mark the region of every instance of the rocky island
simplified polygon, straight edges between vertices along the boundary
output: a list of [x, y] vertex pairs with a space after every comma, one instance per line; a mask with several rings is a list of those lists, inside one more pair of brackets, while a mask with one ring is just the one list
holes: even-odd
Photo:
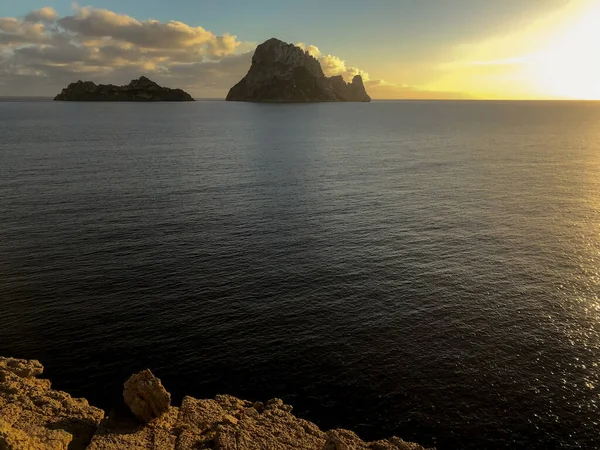
[[120, 101], [139, 102], [162, 101], [194, 101], [191, 95], [180, 89], [174, 89], [163, 87], [152, 81], [144, 76], [138, 79], [134, 79], [127, 85], [121, 86], [96, 84], [90, 81], [79, 81], [72, 83], [53, 99], [56, 101]]
[[266, 102], [370, 102], [371, 99], [367, 93], [360, 75], [355, 76], [351, 83], [346, 83], [341, 75], [330, 77], [326, 77], [318, 60], [300, 48], [277, 39], [272, 38], [258, 46], [253, 56], [251, 66], [247, 75], [230, 90], [226, 98], [227, 101]]
[[368, 443], [363, 441], [353, 432], [345, 430], [321, 431], [315, 424], [291, 415], [292, 407], [275, 398], [266, 403], [245, 401], [228, 395], [219, 395], [215, 399], [205, 400], [184, 397], [180, 406], [171, 406], [171, 396], [149, 369], [133, 376], [124, 384], [123, 399], [131, 412], [124, 416], [112, 413], [107, 416], [104, 411], [92, 406], [84, 399], [77, 399], [64, 392], [51, 389], [51, 381], [36, 378], [43, 373], [43, 366], [37, 361], [0, 357], [0, 450], [119, 450], [123, 449], [168, 450], [216, 449], [225, 450], [425, 450], [419, 445], [394, 438]]

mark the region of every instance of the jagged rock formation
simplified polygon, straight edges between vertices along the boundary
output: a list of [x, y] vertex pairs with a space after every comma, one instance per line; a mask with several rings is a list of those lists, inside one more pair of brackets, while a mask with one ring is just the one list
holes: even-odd
[[90, 406], [85, 399], [74, 399], [66, 393], [52, 390], [50, 381], [34, 378], [43, 372], [43, 366], [37, 361], [18, 360], [0, 357], [0, 449], [5, 450], [46, 450], [78, 450], [86, 448], [101, 421], [104, 417], [104, 411]]
[[307, 52], [291, 44], [272, 38], [257, 47], [252, 59], [252, 64], [247, 75], [229, 91], [226, 100], [231, 101], [266, 102], [368, 102], [372, 100], [366, 92], [361, 75], [355, 76], [351, 83], [346, 83], [341, 75], [329, 78], [325, 76], [319, 62]]
[[195, 101], [187, 92], [180, 89], [172, 89], [163, 87], [143, 76], [138, 79], [133, 80], [127, 85], [121, 86], [96, 84], [90, 81], [79, 81], [72, 83], [53, 99], [56, 101], [137, 101], [141, 102], [156, 101]]
[[40, 362], [0, 358], [0, 450], [115, 450], [128, 449], [161, 450], [195, 450], [199, 449], [246, 450], [425, 450], [420, 446], [397, 438], [367, 443], [351, 431], [341, 430], [321, 431], [315, 424], [291, 415], [292, 407], [275, 398], [264, 405], [260, 402], [253, 403], [226, 395], [219, 395], [213, 400], [199, 400], [189, 397], [184, 398], [180, 407], [168, 406], [165, 402], [170, 397], [159, 380], [148, 370], [134, 376], [125, 384], [124, 397], [140, 396], [146, 405], [162, 405], [156, 408], [149, 407], [153, 416], [147, 423], [138, 421], [134, 418], [104, 416], [104, 412], [88, 405], [87, 401], [71, 398], [67, 393], [51, 390], [49, 381], [36, 379], [43, 369]]

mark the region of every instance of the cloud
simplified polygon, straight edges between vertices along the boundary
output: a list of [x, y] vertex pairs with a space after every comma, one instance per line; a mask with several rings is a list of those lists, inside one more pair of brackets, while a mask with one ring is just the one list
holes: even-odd
[[45, 7], [40, 9], [35, 10], [30, 13], [26, 15], [24, 20], [27, 22], [40, 22], [51, 23], [55, 21], [58, 17], [57, 12], [53, 8], [49, 7]]
[[187, 87], [196, 92], [207, 86], [220, 96], [246, 73], [251, 58], [247, 53], [256, 47], [254, 43], [240, 41], [235, 35], [228, 33], [217, 35], [199, 26], [194, 27], [178, 21], [161, 22], [154, 20], [140, 21], [132, 17], [103, 9], [74, 6], [73, 14], [61, 17], [49, 6], [31, 12], [22, 18], [0, 17], [0, 94], [19, 95], [50, 95], [68, 83], [84, 77], [99, 82], [125, 83], [144, 74], [168, 85]]
[[312, 56], [318, 59], [321, 55], [319, 48], [313, 45], [308, 45], [302, 42], [296, 44], [296, 46], [302, 49], [307, 52]]
[[[46, 7], [31, 12], [22, 18], [0, 17], [0, 95], [52, 95], [60, 91], [66, 84], [81, 79], [93, 80], [98, 83], [125, 83], [144, 74], [161, 84], [185, 89], [197, 97], [224, 97], [229, 89], [247, 73], [256, 43], [239, 40], [234, 34], [228, 33], [217, 35], [199, 26], [193, 26], [177, 21], [138, 20], [132, 17], [104, 9], [74, 6], [72, 14], [60, 18], [54, 9]], [[418, 89], [379, 80], [371, 80], [367, 72], [348, 64], [342, 58], [322, 52], [317, 46], [301, 43], [297, 45], [319, 60], [326, 76], [342, 75], [347, 81], [361, 74], [370, 94], [375, 98], [410, 98], [422, 94]]]
[[228, 34], [217, 36], [201, 27], [193, 27], [178, 21], [160, 22], [155, 20], [139, 21], [129, 16], [120, 14], [104, 9], [95, 9], [91, 7], [80, 7], [74, 15], [61, 18], [57, 22], [63, 29], [77, 34], [82, 37], [109, 38], [133, 44], [143, 48], [168, 49], [195, 49], [206, 46], [207, 51], [215, 55], [223, 55], [233, 52], [239, 44], [236, 37]]
[[330, 54], [323, 55], [317, 46], [305, 44], [301, 42], [295, 45], [304, 50], [319, 61], [326, 76], [334, 76], [341, 75], [345, 80], [350, 81], [355, 75], [361, 75], [364, 81], [369, 80], [369, 74], [366, 72], [355, 67], [347, 66], [345, 61], [338, 57]]
[[15, 18], [6, 17], [4, 18], [0, 18], [0, 46], [13, 46], [26, 44], [43, 43], [48, 41], [48, 35], [44, 24], [38, 23], [33, 23], [19, 20]]
[[328, 76], [342, 75], [346, 80], [350, 80], [357, 75], [361, 75], [364, 81], [369, 80], [369, 74], [355, 67], [350, 66], [346, 66], [345, 61], [336, 56], [328, 54], [319, 58], [322, 67], [325, 74]]

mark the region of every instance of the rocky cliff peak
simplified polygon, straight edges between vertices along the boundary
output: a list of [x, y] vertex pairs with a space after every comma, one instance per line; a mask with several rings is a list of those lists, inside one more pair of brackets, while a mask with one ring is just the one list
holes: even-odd
[[252, 64], [246, 76], [231, 89], [227, 97], [227, 101], [276, 102], [367, 102], [371, 100], [366, 91], [361, 77], [357, 76], [351, 83], [346, 83], [341, 76], [326, 77], [318, 60], [302, 49], [291, 44], [286, 43], [276, 38], [271, 38], [258, 46], [252, 58]]
[[160, 88], [160, 86], [156, 83], [148, 78], [144, 76], [141, 76], [140, 78], [132, 80], [131, 81], [128, 86], [133, 87], [155, 87]]
[[307, 52], [292, 44], [286, 43], [276, 38], [271, 38], [258, 46], [252, 59], [253, 66], [274, 65], [280, 65], [292, 69], [298, 67], [305, 67], [313, 76], [320, 77], [325, 77], [319, 62]]

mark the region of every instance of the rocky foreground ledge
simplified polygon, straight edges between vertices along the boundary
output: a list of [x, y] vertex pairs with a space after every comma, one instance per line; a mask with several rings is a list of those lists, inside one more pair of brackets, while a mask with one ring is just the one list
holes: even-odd
[[419, 445], [396, 438], [368, 443], [363, 441], [353, 432], [345, 430], [321, 431], [315, 424], [291, 415], [292, 407], [277, 399], [253, 403], [226, 395], [217, 396], [214, 400], [200, 400], [185, 396], [180, 407], [171, 406], [171, 397], [160, 381], [148, 370], [132, 376], [124, 385], [124, 399], [133, 414], [130, 418], [115, 418], [105, 415], [104, 411], [89, 405], [86, 399], [74, 399], [67, 393], [51, 389], [50, 381], [36, 378], [44, 372], [40, 362], [0, 357], [0, 450], [98, 450], [119, 449], [178, 450], [207, 449], [230, 450], [285, 450], [289, 449], [324, 450], [425, 450]]

